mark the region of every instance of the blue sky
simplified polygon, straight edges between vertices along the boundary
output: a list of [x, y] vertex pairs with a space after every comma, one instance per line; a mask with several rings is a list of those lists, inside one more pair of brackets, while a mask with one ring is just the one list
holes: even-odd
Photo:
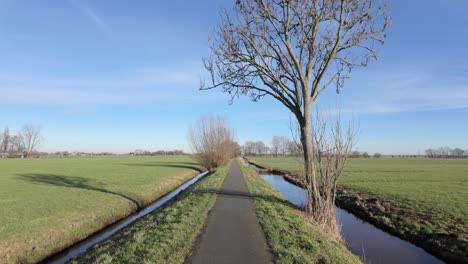
[[[239, 143], [251, 139], [269, 142], [274, 135], [289, 135], [290, 114], [279, 104], [268, 98], [256, 104], [243, 97], [229, 106], [228, 96], [218, 91], [198, 91], [200, 77], [206, 74], [201, 64], [201, 58], [208, 55], [208, 34], [217, 21], [218, 10], [222, 7], [232, 7], [233, 0], [188, 1], [42, 0], [0, 0], [0, 127], [8, 126], [14, 132], [25, 123], [42, 125], [45, 140], [41, 146], [44, 151], [68, 150], [125, 152], [137, 149], [187, 149], [187, 129], [201, 114], [216, 113], [225, 115], [235, 129]], [[319, 101], [323, 107], [338, 102], [346, 117], [352, 115], [358, 119], [360, 132], [358, 148], [363, 151], [389, 153], [417, 153], [429, 147], [446, 146], [468, 148], [468, 18], [468, 2], [464, 0], [413, 0], [409, 1], [392, 1], [393, 22], [388, 41], [381, 51], [379, 61], [364, 69], [355, 71], [339, 96], [331, 88]]]

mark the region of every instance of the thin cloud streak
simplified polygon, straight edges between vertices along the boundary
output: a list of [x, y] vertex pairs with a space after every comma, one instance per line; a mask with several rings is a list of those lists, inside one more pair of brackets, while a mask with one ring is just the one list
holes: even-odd
[[87, 6], [86, 6], [82, 3], [78, 3], [78, 1], [74, 0], [68, 0], [69, 3], [81, 11], [85, 17], [86, 17], [101, 30], [105, 32], [110, 32], [110, 28], [109, 27], [104, 21], [91, 7]]
[[189, 103], [193, 102], [219, 100], [224, 96], [220, 93], [198, 91], [199, 79], [194, 69], [178, 69], [139, 69], [118, 76], [114, 79], [101, 79], [59, 78], [18, 73], [0, 73], [0, 94], [5, 95], [0, 98], [0, 104], [21, 105], [78, 105], [82, 104], [105, 105], [149, 104], [158, 102], [176, 102]]
[[109, 28], [106, 23], [102, 22], [104, 21], [90, 8], [86, 7], [84, 8], [83, 9], [84, 12], [101, 30], [105, 31], [109, 31]]

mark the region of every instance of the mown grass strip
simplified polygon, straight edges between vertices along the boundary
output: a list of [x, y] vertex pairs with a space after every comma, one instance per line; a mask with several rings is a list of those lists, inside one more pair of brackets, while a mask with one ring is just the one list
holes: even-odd
[[295, 207], [287, 201], [267, 182], [260, 178], [254, 170], [242, 165], [241, 168], [249, 191], [255, 200], [256, 213], [261, 224], [270, 247], [275, 258], [275, 263], [360, 263], [359, 258], [351, 253], [343, 244], [327, 236], [327, 234], [309, 222], [301, 210]]
[[147, 215], [103, 242], [96, 245], [87, 250], [70, 262], [72, 263], [183, 263], [196, 237], [202, 229], [207, 217], [217, 198], [217, 194], [211, 190], [218, 190], [221, 186], [230, 166], [225, 166], [220, 168], [214, 173], [205, 177], [181, 193], [162, 207]]

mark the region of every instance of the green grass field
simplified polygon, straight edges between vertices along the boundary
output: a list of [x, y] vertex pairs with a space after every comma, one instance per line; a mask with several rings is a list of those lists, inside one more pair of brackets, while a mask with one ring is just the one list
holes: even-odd
[[0, 263], [11, 262], [36, 262], [51, 253], [61, 249], [144, 206], [176, 188], [197, 174], [197, 165], [188, 156], [174, 157], [109, 157], [18, 159], [0, 159]]
[[[345, 209], [347, 205], [358, 204], [359, 209], [366, 211], [364, 216], [375, 223], [382, 225], [398, 235], [414, 242], [437, 254], [447, 260], [457, 261], [468, 261], [468, 159], [436, 159], [414, 158], [382, 158], [378, 159], [350, 159], [339, 182], [339, 186], [344, 192], [341, 198], [350, 200], [349, 204], [343, 203]], [[288, 171], [301, 171], [301, 165], [297, 158], [250, 157], [249, 160], [269, 168]]]

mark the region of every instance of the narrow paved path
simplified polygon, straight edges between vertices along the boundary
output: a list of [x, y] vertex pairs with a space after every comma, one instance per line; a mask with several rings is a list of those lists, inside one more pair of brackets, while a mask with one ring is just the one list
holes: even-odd
[[218, 198], [210, 214], [205, 231], [202, 235], [200, 243], [198, 244], [192, 257], [189, 262], [194, 263], [241, 263], [245, 264], [250, 263], [270, 263], [272, 259], [267, 247], [263, 232], [256, 217], [254, 205], [247, 188], [239, 166], [236, 160], [233, 159], [230, 170], [219, 192]]

